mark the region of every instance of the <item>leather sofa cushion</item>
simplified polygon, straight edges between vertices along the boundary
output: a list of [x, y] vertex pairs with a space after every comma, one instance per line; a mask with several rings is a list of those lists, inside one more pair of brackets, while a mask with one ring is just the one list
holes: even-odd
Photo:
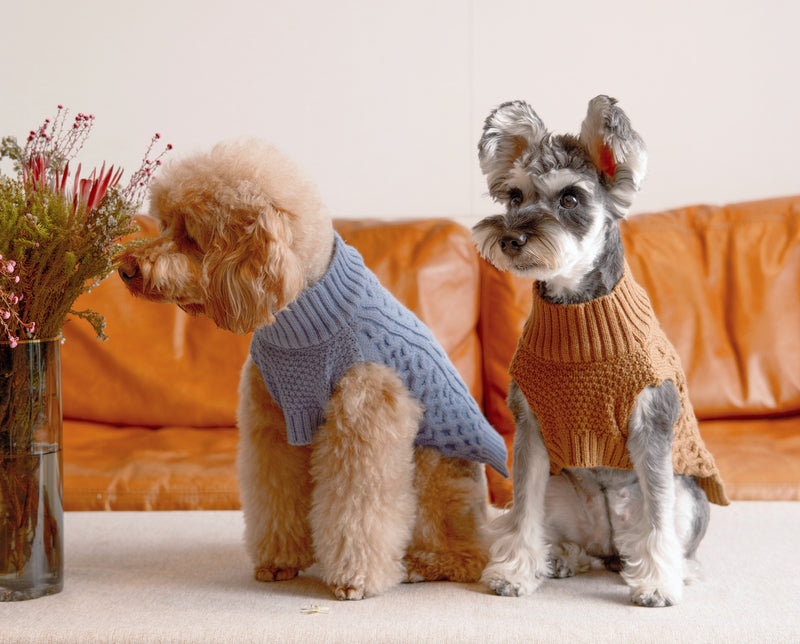
[[742, 419], [709, 420], [700, 422], [700, 430], [707, 446], [713, 455], [725, 482], [727, 495], [734, 500], [769, 500], [800, 501], [800, 416]]
[[233, 427], [205, 429], [182, 426], [167, 426], [156, 429], [137, 426], [114, 427], [105, 424], [65, 420], [64, 445], [64, 509], [68, 511], [119, 510], [129, 511], [150, 510], [216, 510], [241, 508], [235, 462], [239, 432]]
[[627, 220], [623, 232], [631, 268], [649, 293], [666, 333], [681, 354], [697, 416], [704, 419], [754, 417], [800, 413], [800, 222], [800, 197], [746, 203], [723, 207], [692, 207]]

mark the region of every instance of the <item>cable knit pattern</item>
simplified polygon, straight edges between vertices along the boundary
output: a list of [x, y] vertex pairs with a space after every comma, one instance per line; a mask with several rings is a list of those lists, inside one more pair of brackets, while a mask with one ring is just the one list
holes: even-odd
[[271, 395], [284, 411], [290, 445], [311, 444], [315, 430], [324, 421], [324, 409], [339, 380], [352, 365], [361, 362], [376, 362], [394, 369], [425, 409], [415, 443], [437, 448], [444, 454], [489, 464], [502, 475], [508, 476], [506, 465], [507, 452], [502, 438], [489, 424], [445, 352], [425, 325], [382, 286], [365, 264], [357, 250], [349, 246], [336, 234], [335, 251], [331, 265], [323, 278], [277, 315], [274, 322], [259, 329], [254, 334], [250, 351]]
[[526, 323], [510, 368], [510, 374], [519, 386], [541, 426], [551, 460], [551, 472], [556, 474], [566, 467], [590, 467], [605, 466], [626, 469], [632, 468], [626, 445], [629, 419], [637, 396], [648, 385], [657, 386], [672, 379], [680, 394], [682, 409], [674, 428], [673, 466], [676, 473], [695, 477], [712, 502], [725, 505], [728, 501], [719, 472], [700, 435], [679, 356], [660, 327], [647, 294], [634, 280], [626, 263], [622, 278], [610, 295], [577, 305], [558, 305], [543, 301], [534, 285], [532, 312]]

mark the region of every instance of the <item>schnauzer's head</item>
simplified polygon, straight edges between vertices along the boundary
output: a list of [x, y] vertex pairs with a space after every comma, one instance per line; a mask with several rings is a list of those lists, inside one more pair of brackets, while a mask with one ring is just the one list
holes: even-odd
[[219, 144], [211, 150], [168, 165], [151, 187], [151, 214], [157, 218], [161, 234], [122, 258], [119, 273], [132, 293], [156, 301], [176, 303], [187, 312], [210, 317], [218, 326], [239, 333], [249, 332], [275, 319], [273, 315], [293, 301], [306, 286], [318, 279], [328, 266], [333, 248], [332, 223], [315, 186], [295, 164], [271, 146], [255, 141]]
[[531, 107], [523, 101], [505, 103], [492, 112], [486, 120], [479, 146], [479, 158], [492, 198], [506, 208], [505, 214], [485, 218], [473, 228], [473, 237], [482, 256], [500, 269], [543, 281], [577, 283], [597, 265], [609, 244], [618, 243], [618, 220], [626, 216], [646, 172], [646, 154], [642, 140], [632, 128], [627, 117], [612, 98], [599, 96], [591, 101], [579, 136], [550, 134]]

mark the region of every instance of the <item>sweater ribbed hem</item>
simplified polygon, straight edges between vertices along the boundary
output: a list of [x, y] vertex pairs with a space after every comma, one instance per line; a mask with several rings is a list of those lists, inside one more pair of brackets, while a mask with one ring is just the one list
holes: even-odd
[[609, 467], [621, 469], [632, 469], [632, 464], [625, 441], [613, 436], [591, 432], [574, 432], [569, 434], [567, 442], [548, 443], [548, 448], [551, 460], [551, 473], [556, 474], [560, 473], [563, 468], [577, 468]]
[[646, 342], [658, 325], [647, 293], [634, 280], [626, 261], [622, 278], [609, 295], [584, 303], [571, 305], [555, 304], [543, 300], [534, 284], [532, 310], [520, 342], [541, 359], [562, 362], [589, 362], [610, 360], [629, 353]]
[[724, 506], [731, 504], [724, 487], [724, 485], [718, 472], [706, 477], [696, 477], [697, 483], [706, 494], [709, 501], [715, 504]]

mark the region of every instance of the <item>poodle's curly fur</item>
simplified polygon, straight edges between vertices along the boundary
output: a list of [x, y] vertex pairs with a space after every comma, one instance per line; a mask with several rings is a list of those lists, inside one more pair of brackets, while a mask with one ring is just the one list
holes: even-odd
[[[258, 581], [288, 580], [316, 562], [337, 599], [357, 599], [382, 592], [402, 581], [440, 580], [477, 581], [488, 559], [485, 529], [489, 506], [483, 465], [445, 456], [432, 449], [413, 446], [422, 409], [390, 368], [370, 362], [353, 365], [340, 380], [326, 409], [325, 420], [309, 446], [289, 446], [282, 412], [273, 401], [255, 364], [248, 356], [240, 375], [238, 421], [240, 436], [238, 463], [247, 545]], [[159, 221], [161, 235], [121, 259], [120, 274], [133, 294], [155, 301], [175, 303], [190, 314], [209, 316], [219, 327], [245, 334], [274, 321], [276, 314], [325, 274], [333, 253], [335, 230], [315, 186], [300, 169], [276, 149], [255, 140], [223, 144], [170, 165], [152, 185], [151, 212]]]

